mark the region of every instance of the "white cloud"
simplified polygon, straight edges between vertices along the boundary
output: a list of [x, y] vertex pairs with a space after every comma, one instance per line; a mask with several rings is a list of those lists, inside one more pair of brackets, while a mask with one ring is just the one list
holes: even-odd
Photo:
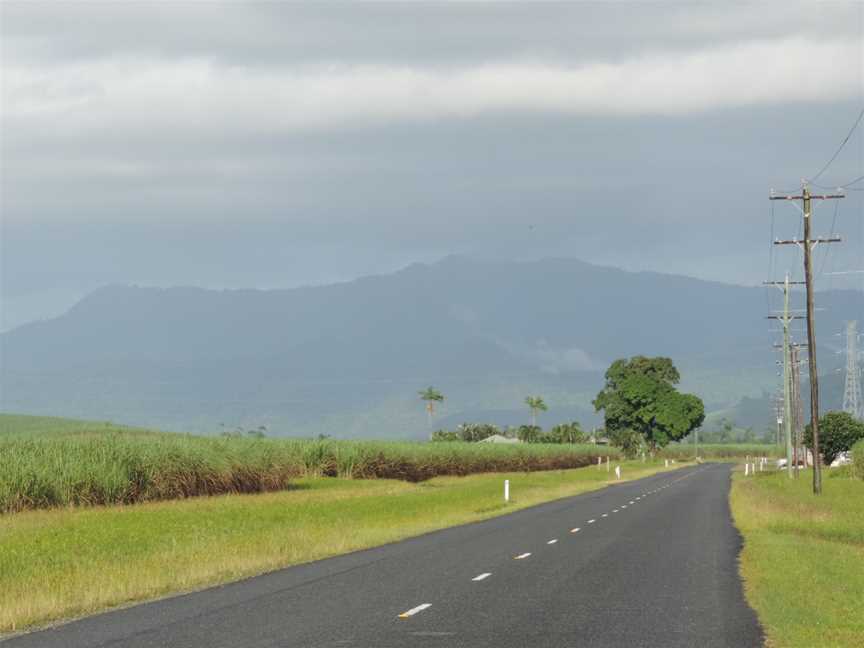
[[826, 102], [861, 96], [861, 44], [851, 41], [819, 42], [798, 38], [729, 45], [682, 54], [657, 54], [614, 63], [568, 65], [540, 62], [507, 62], [447, 67], [383, 65], [228, 66], [205, 60], [111, 60], [42, 66], [8, 64], [4, 72], [2, 103], [8, 145], [25, 146], [29, 138], [122, 136], [129, 138], [219, 136], [258, 133], [287, 133], [351, 127], [398, 121], [436, 120], [505, 112], [587, 115], [678, 115], [719, 109], [791, 102]]

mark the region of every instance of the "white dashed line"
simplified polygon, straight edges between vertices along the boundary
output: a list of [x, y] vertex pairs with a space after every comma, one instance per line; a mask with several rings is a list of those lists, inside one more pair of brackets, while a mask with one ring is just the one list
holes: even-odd
[[615, 509], [611, 512], [614, 513], [620, 512], [619, 511], [619, 509]]
[[556, 543], [559, 541], [556, 539], [552, 539], [547, 542], [547, 545], [551, 545]]
[[592, 524], [595, 523], [596, 520], [594, 519], [590, 519], [588, 522], [588, 524]]
[[527, 553], [524, 553], [514, 557], [515, 560], [521, 560], [526, 558], [532, 555], [530, 552], [525, 552]]
[[632, 499], [630, 502], [629, 500], [629, 504], [631, 505], [635, 503]]
[[484, 580], [490, 576], [491, 576], [491, 573], [483, 573], [479, 575], [472, 579], [472, 581], [480, 581]]
[[609, 514], [605, 513], [600, 517], [608, 517], [608, 515]]
[[408, 618], [432, 606], [428, 603], [424, 603], [413, 608], [403, 613], [398, 615], [400, 619], [401, 618]]
[[580, 529], [580, 528], [577, 527], [570, 530], [570, 533], [576, 533], [581, 530]]
[[622, 505], [621, 507], [622, 509], [626, 509], [627, 507], [627, 505]]

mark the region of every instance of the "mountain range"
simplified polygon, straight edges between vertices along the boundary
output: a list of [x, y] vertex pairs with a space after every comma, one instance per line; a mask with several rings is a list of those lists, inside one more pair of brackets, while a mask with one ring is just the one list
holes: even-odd
[[[24, 325], [0, 335], [0, 410], [71, 416], [198, 432], [266, 425], [272, 434], [348, 437], [413, 438], [428, 434], [425, 412], [416, 391], [431, 384], [445, 393], [437, 426], [484, 418], [504, 424], [526, 422], [525, 395], [542, 394], [551, 407], [540, 423], [577, 419], [588, 427], [599, 421], [590, 404], [612, 359], [638, 354], [671, 356], [683, 374], [682, 387], [703, 397], [710, 409], [727, 408], [776, 385], [776, 356], [766, 322], [765, 290], [649, 272], [630, 272], [569, 259], [517, 262], [448, 257], [434, 264], [415, 264], [394, 273], [332, 285], [280, 290], [211, 290], [187, 287], [109, 286], [92, 292], [61, 317]], [[819, 294], [819, 340], [825, 369], [833, 367], [842, 323], [864, 312], [861, 292], [838, 291]]]

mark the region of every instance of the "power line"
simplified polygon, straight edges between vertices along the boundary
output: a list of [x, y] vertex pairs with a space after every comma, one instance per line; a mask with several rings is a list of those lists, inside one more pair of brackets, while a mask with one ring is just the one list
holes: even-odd
[[[834, 203], [834, 213], [832, 221], [831, 229], [829, 230], [829, 234], [834, 235], [836, 232], [836, 226], [839, 209], [839, 201]], [[822, 277], [828, 257], [830, 256], [831, 247], [827, 246], [825, 251], [817, 278], [818, 280]]]
[[864, 108], [862, 108], [858, 115], [858, 116], [851, 128], [831, 158], [825, 164], [816, 175], [809, 179], [811, 183], [816, 180], [826, 171], [839, 155], [852, 135], [864, 116]]
[[[813, 183], [812, 182], [813, 186], [820, 188], [829, 190], [836, 189], [847, 189], [851, 187], [855, 184], [864, 180], [864, 174], [844, 184], [834, 187]], [[857, 191], [862, 189], [856, 188], [853, 189]]]

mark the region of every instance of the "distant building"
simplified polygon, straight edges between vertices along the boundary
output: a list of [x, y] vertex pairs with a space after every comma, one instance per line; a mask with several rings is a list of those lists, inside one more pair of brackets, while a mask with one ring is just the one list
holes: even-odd
[[521, 443], [521, 441], [517, 438], [511, 438], [498, 434], [494, 434], [481, 440], [479, 443], [502, 443], [506, 444]]

